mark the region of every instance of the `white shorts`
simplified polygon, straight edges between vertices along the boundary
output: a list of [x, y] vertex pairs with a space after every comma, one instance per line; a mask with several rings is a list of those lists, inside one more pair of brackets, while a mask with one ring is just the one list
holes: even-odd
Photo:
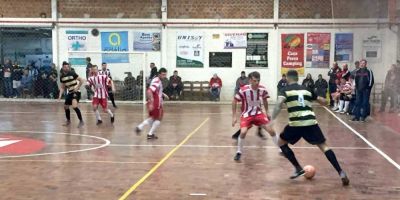
[[13, 88], [16, 89], [20, 87], [21, 85], [21, 81], [17, 81], [13, 80]]

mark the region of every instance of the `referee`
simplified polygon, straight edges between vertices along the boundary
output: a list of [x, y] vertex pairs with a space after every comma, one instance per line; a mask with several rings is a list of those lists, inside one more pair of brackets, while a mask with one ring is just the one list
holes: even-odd
[[287, 73], [288, 85], [279, 92], [278, 101], [271, 118], [275, 121], [275, 120], [281, 110], [282, 103], [286, 103], [289, 116], [289, 124], [284, 129], [280, 136], [278, 144], [286, 158], [290, 161], [295, 168], [295, 173], [289, 178], [294, 179], [305, 174], [305, 172], [298, 162], [293, 152], [288, 145], [288, 143], [293, 145], [303, 138], [309, 143], [313, 145], [317, 145], [319, 148], [326, 156], [329, 161], [338, 173], [344, 186], [349, 185], [349, 180], [345, 172], [341, 168], [333, 151], [327, 146], [325, 138], [319, 126], [311, 104], [312, 100], [317, 100], [321, 105], [325, 104], [325, 99], [322, 97], [317, 97], [312, 91], [308, 91], [306, 87], [298, 84], [298, 74], [296, 70], [291, 70]]

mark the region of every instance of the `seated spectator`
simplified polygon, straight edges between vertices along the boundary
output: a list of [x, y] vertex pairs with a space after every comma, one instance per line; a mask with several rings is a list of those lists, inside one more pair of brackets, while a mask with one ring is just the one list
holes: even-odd
[[278, 83], [277, 87], [278, 93], [282, 90], [280, 89], [282, 89], [287, 86], [288, 83], [287, 82], [286, 76], [287, 75], [283, 74], [281, 79]]
[[23, 91], [26, 90], [30, 92], [32, 89], [32, 84], [33, 80], [32, 76], [29, 76], [29, 72], [28, 70], [24, 70], [23, 75], [21, 79], [21, 84], [19, 88], [18, 87], [20, 94], [23, 94]]
[[340, 82], [345, 84], [340, 86], [339, 107], [339, 108], [336, 112], [343, 114], [347, 113], [349, 109], [349, 106], [352, 95], [351, 95], [353, 90], [352, 85], [350, 81], [346, 81], [345, 77], [342, 77]]
[[134, 100], [134, 96], [136, 89], [136, 85], [137, 83], [134, 77], [133, 77], [131, 72], [126, 72], [127, 76], [124, 80], [124, 90], [123, 94], [124, 100]]
[[310, 73], [309, 72], [304, 80], [303, 79], [302, 85], [306, 87], [307, 87], [310, 92], [314, 91], [314, 82]]
[[341, 74], [341, 77], [339, 78], [345, 78], [346, 81], [348, 81], [351, 74], [352, 73], [348, 70], [348, 66], [347, 64], [343, 64], [342, 68], [343, 68], [340, 74]]
[[326, 97], [328, 86], [328, 82], [324, 79], [323, 78], [321, 74], [318, 75], [318, 79], [315, 83], [315, 87], [314, 90], [315, 94], [322, 97]]
[[239, 89], [244, 86], [249, 84], [249, 80], [248, 77], [246, 77], [245, 71], [242, 71], [241, 74], [241, 76], [237, 79], [235, 88], [234, 95], [237, 93], [238, 93]]
[[332, 99], [330, 100], [334, 102], [334, 108], [333, 106], [332, 111], [337, 111], [339, 108], [339, 102], [340, 92], [345, 83], [345, 80], [344, 82], [340, 81], [337, 79], [336, 81], [335, 79], [336, 85], [336, 92], [332, 93], [331, 92]]
[[179, 99], [180, 96], [183, 88], [183, 84], [180, 76], [178, 76], [178, 72], [176, 69], [173, 74], [173, 76], [171, 76], [169, 80], [169, 84], [166, 93], [167, 94], [170, 96], [170, 99]]
[[216, 75], [218, 74], [214, 74], [212, 78], [210, 80], [209, 84], [211, 96], [211, 100], [214, 101], [219, 101], [220, 99], [220, 94], [222, 86], [222, 80]]

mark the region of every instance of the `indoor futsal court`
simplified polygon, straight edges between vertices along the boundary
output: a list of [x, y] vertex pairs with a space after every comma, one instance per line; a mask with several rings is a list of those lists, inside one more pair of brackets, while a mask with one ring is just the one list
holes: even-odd
[[[5, 154], [3, 148], [0, 156], [2, 184], [0, 189], [1, 199], [296, 199], [300, 198], [305, 199], [397, 199], [400, 195], [400, 179], [398, 147], [400, 143], [398, 125], [387, 121], [384, 116], [376, 117], [374, 121], [367, 124], [352, 124], [343, 116], [337, 117], [322, 107], [315, 108], [318, 119], [328, 141], [351, 180], [350, 186], [342, 187], [340, 180], [333, 168], [316, 147], [307, 144], [302, 140], [292, 148], [303, 165], [309, 164], [316, 167], [316, 176], [310, 180], [301, 177], [292, 181], [288, 177], [292, 172], [292, 167], [273, 144], [270, 137], [264, 141], [257, 138], [254, 127], [248, 134], [243, 159], [239, 164], [233, 161], [236, 144], [229, 136], [237, 130], [230, 125], [230, 105], [215, 105], [169, 104], [165, 105], [165, 118], [158, 132], [159, 139], [148, 141], [144, 134], [138, 136], [133, 132], [134, 128], [142, 119], [142, 105], [121, 105], [116, 114], [116, 121], [113, 128], [107, 119], [100, 127], [95, 127], [95, 119], [88, 105], [81, 105], [86, 124], [81, 130], [76, 128], [77, 120], [73, 120], [71, 128], [63, 128], [64, 114], [58, 103], [45, 104], [7, 103], [8, 107], [1, 107], [0, 112], [1, 137], [16, 140], [33, 140], [24, 142], [31, 145], [18, 150], [25, 151], [24, 155], [15, 156]], [[277, 127], [280, 131], [286, 123], [286, 113], [282, 113]], [[375, 146], [368, 145], [364, 139]], [[383, 156], [378, 151], [384, 152]]]
[[0, 200], [400, 200], [400, 0], [0, 0]]

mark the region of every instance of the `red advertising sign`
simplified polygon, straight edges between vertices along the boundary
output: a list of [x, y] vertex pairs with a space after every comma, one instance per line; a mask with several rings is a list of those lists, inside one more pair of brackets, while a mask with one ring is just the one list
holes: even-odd
[[292, 69], [297, 71], [301, 77], [302, 76], [304, 75], [304, 34], [283, 34], [281, 35], [282, 45], [282, 58], [281, 73], [286, 75], [287, 71], [288, 71]]

